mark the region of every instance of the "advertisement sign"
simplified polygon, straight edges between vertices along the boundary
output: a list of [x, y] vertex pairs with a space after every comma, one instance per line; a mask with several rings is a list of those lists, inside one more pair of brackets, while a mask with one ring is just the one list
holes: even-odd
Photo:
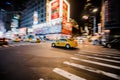
[[22, 34], [26, 35], [26, 32], [27, 28], [20, 28], [19, 30], [19, 34], [21, 34], [22, 36]]
[[64, 24], [62, 24], [62, 33], [65, 34], [71, 35], [72, 33], [72, 24], [68, 22]]
[[33, 24], [37, 24], [38, 22], [38, 13], [39, 12], [35, 11], [33, 17]]
[[54, 25], [56, 26], [46, 27], [48, 26], [44, 27], [41, 27], [34, 29], [34, 33], [37, 34], [43, 34], [56, 33], [60, 33], [61, 31], [61, 25]]
[[54, 20], [47, 23], [40, 24], [33, 26], [33, 32], [36, 34], [46, 34], [57, 33], [61, 33], [62, 30], [61, 19], [56, 19], [58, 20]]
[[50, 2], [49, 11], [50, 11], [49, 14], [49, 19], [50, 21], [54, 19], [60, 18], [64, 18], [62, 19], [68, 22], [69, 21], [70, 13], [70, 6], [68, 2], [66, 1], [68, 0], [53, 0]]
[[65, 2], [64, 0], [63, 3], [63, 20], [67, 21], [68, 13], [68, 6]]
[[60, 9], [59, 0], [56, 0], [52, 2], [51, 5], [51, 20], [54, 19], [59, 18], [59, 11]]

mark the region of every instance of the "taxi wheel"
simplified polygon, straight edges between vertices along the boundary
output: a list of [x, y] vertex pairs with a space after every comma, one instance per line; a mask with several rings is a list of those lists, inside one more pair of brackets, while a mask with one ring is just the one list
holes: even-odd
[[52, 43], [52, 47], [55, 47], [55, 43]]
[[68, 44], [67, 43], [65, 47], [68, 49], [70, 48], [70, 45]]

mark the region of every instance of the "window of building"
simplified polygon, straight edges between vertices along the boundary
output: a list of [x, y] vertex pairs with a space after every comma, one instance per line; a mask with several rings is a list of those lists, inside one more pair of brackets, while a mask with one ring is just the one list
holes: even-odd
[[43, 22], [43, 20], [40, 21]]
[[45, 12], [43, 11], [45, 10], [41, 9], [41, 13]]
[[40, 2], [44, 2], [44, 0], [40, 0]]
[[45, 15], [41, 14], [41, 18], [45, 17], [43, 16]]
[[42, 7], [45, 5], [42, 3], [41, 6]]

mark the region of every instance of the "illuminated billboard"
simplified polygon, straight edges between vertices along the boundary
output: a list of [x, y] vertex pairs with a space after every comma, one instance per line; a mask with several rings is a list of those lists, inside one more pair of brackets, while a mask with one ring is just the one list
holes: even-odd
[[[72, 33], [72, 26], [70, 22], [69, 24], [70, 12], [70, 6], [68, 2], [66, 1], [68, 0], [51, 0], [49, 4], [49, 10], [46, 11], [49, 11], [49, 13], [46, 13], [50, 16], [47, 18], [49, 18], [47, 23], [40, 24], [36, 25], [33, 26], [34, 31], [32, 31], [36, 34], [60, 34], [58, 33], [63, 34], [67, 34], [71, 35]], [[46, 8], [48, 9], [48, 7]]]
[[63, 20], [67, 21], [68, 13], [68, 6], [64, 0], [63, 2], [63, 10], [62, 8], [63, 12], [63, 16], [62, 14], [63, 17]]
[[57, 0], [52, 3], [51, 4], [51, 19], [54, 19], [59, 18], [60, 15], [59, 14], [60, 7], [59, 2], [59, 0]]
[[34, 11], [33, 18], [33, 24], [37, 24], [38, 22], [38, 12], [36, 11]]
[[70, 7], [69, 3], [65, 0], [52, 0], [49, 5], [49, 12], [50, 10], [49, 15], [49, 20], [57, 19], [58, 18], [62, 18], [62, 19], [67, 21], [68, 22], [69, 21], [70, 13]]
[[26, 35], [26, 32], [27, 28], [23, 27], [25, 28], [20, 28], [19, 30], [19, 34], [22, 35]]
[[34, 34], [46, 34], [57, 33], [61, 33], [62, 29], [61, 23], [62, 21], [60, 19], [56, 19], [56, 20], [45, 23], [36, 25], [33, 26]]
[[45, 26], [47, 27], [41, 27], [34, 29], [35, 34], [45, 34], [56, 33], [60, 33], [61, 31], [61, 25], [57, 25], [53, 27], [52, 26], [50, 27]]
[[66, 34], [71, 35], [72, 33], [72, 24], [68, 22], [64, 24], [62, 24], [62, 34]]

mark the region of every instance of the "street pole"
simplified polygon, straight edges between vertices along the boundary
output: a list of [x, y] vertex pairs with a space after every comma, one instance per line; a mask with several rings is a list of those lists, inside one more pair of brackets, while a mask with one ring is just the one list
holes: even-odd
[[96, 31], [96, 16], [93, 16], [93, 35], [95, 35]]

